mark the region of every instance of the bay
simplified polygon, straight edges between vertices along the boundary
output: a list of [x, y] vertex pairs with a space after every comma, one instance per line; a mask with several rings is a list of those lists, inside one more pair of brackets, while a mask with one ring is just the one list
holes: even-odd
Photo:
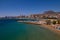
[[44, 28], [40, 27], [40, 25], [35, 25], [31, 24], [21, 23], [14, 21], [10, 22], [12, 21], [10, 21], [6, 22], [0, 23], [0, 40], [60, 40], [60, 36], [52, 32], [51, 31]]

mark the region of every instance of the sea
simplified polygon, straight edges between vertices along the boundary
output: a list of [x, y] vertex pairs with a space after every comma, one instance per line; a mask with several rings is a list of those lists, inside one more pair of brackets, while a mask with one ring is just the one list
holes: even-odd
[[23, 22], [18, 22], [14, 20], [1, 20], [0, 23], [0, 40], [60, 40], [60, 35], [57, 34], [52, 32], [49, 30], [42, 27], [39, 26], [41, 25], [28, 24], [27, 24]]

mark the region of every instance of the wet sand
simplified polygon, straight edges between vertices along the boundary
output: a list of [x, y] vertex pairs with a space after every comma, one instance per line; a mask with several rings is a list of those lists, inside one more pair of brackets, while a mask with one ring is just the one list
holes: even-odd
[[41, 24], [34, 22], [27, 22], [27, 24], [32, 24], [41, 25], [39, 26], [47, 29], [59, 35], [60, 35], [60, 31], [56, 29], [51, 25]]
[[42, 24], [41, 26], [48, 29], [57, 34], [60, 35], [60, 31], [54, 28], [53, 26], [49, 25]]

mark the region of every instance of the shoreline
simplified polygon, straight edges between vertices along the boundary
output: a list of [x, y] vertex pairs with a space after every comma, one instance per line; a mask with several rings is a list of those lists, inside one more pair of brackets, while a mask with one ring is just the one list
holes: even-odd
[[57, 34], [60, 35], [60, 31], [54, 28], [50, 25], [48, 25], [42, 24], [41, 26]]
[[31, 24], [40, 25], [40, 26], [49, 30], [59, 35], [60, 35], [60, 31], [54, 28], [52, 27], [54, 26], [43, 24], [39, 24], [35, 22], [26, 22], [27, 24]]

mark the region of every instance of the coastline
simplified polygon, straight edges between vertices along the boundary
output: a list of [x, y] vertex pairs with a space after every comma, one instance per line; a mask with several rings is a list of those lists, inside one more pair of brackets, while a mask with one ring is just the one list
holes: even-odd
[[60, 31], [54, 28], [50, 25], [48, 25], [42, 24], [41, 26], [57, 34], [60, 35]]
[[39, 26], [47, 29], [59, 35], [60, 35], [60, 31], [56, 29], [52, 26], [51, 25], [41, 24], [34, 22], [27, 22], [25, 23], [30, 24], [41, 25]]

